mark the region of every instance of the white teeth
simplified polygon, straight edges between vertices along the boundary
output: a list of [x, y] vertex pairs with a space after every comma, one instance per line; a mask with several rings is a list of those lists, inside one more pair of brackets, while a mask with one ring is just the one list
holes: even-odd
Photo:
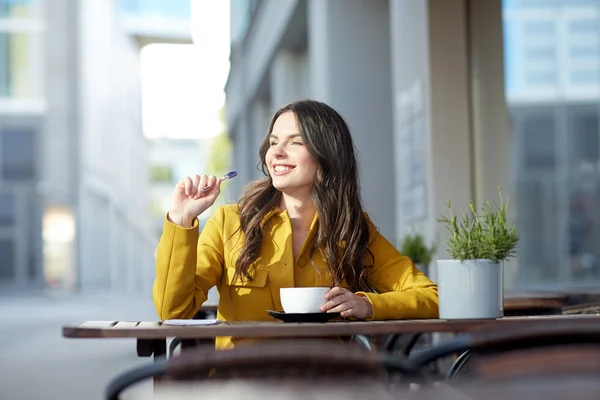
[[277, 165], [279, 166], [275, 166], [274, 169], [275, 172], [286, 172], [292, 169], [291, 167], [285, 166], [281, 166]]

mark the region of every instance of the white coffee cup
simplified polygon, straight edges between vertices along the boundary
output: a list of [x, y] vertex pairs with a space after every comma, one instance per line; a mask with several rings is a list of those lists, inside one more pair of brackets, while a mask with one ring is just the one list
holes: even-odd
[[325, 294], [329, 291], [329, 287], [302, 287], [298, 288], [280, 288], [280, 297], [283, 308], [286, 313], [318, 313], [322, 312], [320, 308], [326, 301]]

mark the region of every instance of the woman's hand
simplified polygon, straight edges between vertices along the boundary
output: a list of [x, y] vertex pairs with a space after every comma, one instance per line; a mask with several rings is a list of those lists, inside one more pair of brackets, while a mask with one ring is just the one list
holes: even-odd
[[[168, 216], [169, 220], [178, 225], [188, 228], [192, 226], [192, 221], [206, 210], [213, 205], [220, 192], [221, 179], [211, 176], [202, 176], [196, 175], [192, 177], [187, 177], [179, 181], [176, 185], [172, 195]], [[205, 188], [209, 188], [206, 192], [201, 192]]]
[[367, 319], [372, 317], [373, 313], [372, 306], [368, 299], [357, 295], [346, 289], [339, 287], [334, 287], [328, 291], [325, 295], [327, 301], [321, 308], [321, 312], [340, 312], [342, 317], [353, 317], [359, 319]]

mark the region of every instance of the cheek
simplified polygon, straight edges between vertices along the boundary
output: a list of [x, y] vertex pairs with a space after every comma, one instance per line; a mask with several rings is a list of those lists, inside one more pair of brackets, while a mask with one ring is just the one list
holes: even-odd
[[268, 167], [270, 164], [270, 162], [272, 158], [272, 153], [270, 148], [266, 153], [265, 156], [265, 160]]
[[307, 156], [303, 161], [304, 168], [306, 172], [312, 176], [315, 176], [318, 170], [318, 166], [310, 156]]

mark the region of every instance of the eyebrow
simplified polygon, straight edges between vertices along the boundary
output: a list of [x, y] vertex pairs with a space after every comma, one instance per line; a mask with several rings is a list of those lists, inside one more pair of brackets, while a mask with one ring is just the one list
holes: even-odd
[[[302, 136], [298, 133], [293, 133], [295, 134], [286, 135], [289, 139], [299, 137], [301, 137]], [[279, 139], [278, 135], [270, 134], [269, 138], [272, 139]]]

